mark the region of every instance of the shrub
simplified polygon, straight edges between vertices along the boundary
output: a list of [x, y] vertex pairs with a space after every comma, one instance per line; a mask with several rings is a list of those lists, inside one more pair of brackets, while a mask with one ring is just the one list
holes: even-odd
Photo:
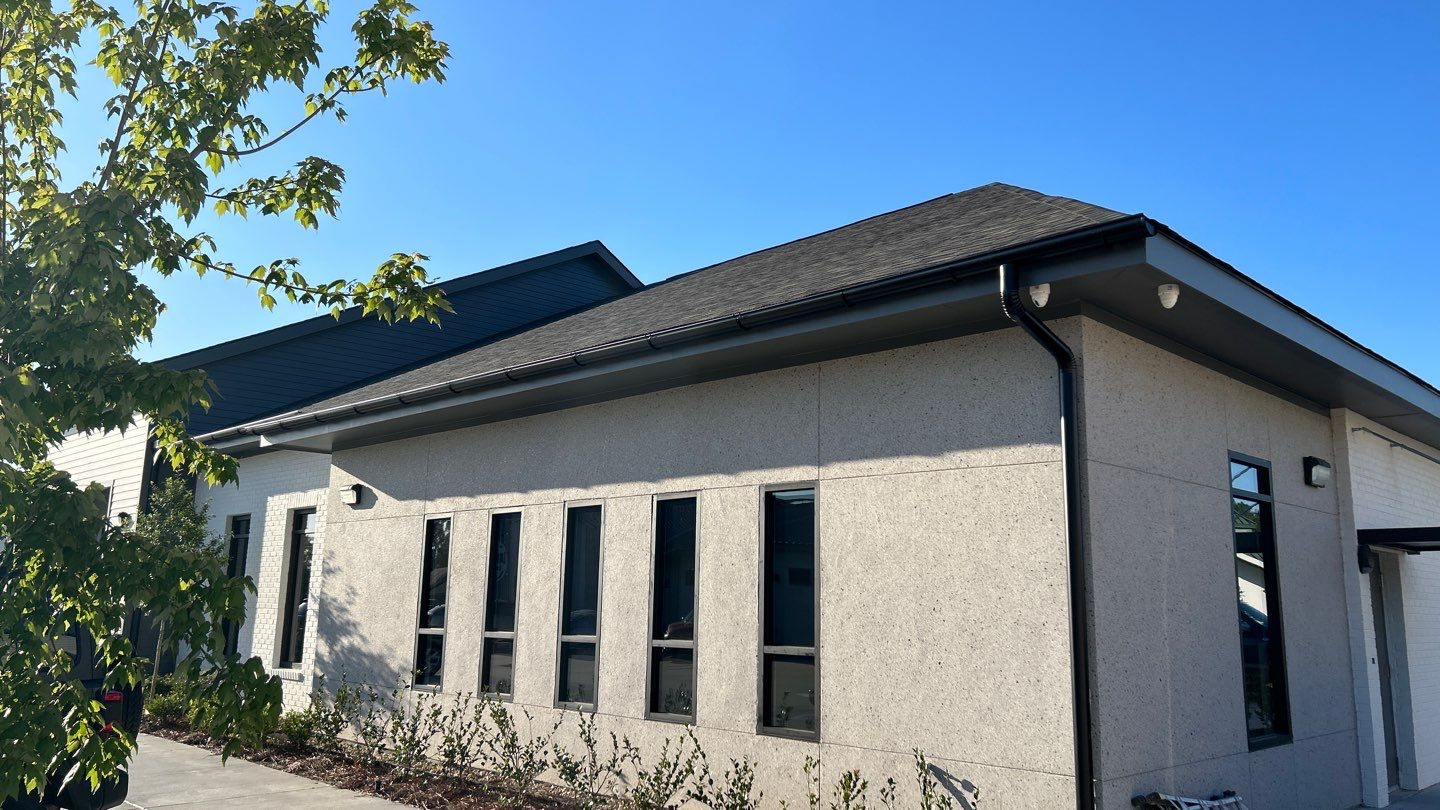
[[[500, 781], [504, 791], [499, 801], [505, 807], [518, 807], [524, 804], [526, 795], [533, 787], [537, 779], [550, 765], [549, 751], [552, 739], [562, 720], [557, 720], [547, 735], [522, 741], [513, 718], [505, 706], [496, 701], [487, 701], [488, 712], [494, 731], [485, 741], [482, 759]], [[525, 712], [527, 726], [533, 723], [533, 718]]]
[[157, 689], [156, 694], [145, 701], [144, 708], [146, 713], [151, 719], [162, 727], [172, 728], [184, 725], [188, 712], [188, 702], [182, 692], [168, 689], [162, 692]]
[[699, 748], [692, 731], [687, 731], [686, 739], [690, 744], [690, 752], [685, 753], [685, 742], [678, 742], [672, 751], [672, 740], [666, 739], [662, 745], [658, 758], [653, 766], [645, 767], [638, 752], [626, 739], [623, 743], [628, 760], [634, 764], [636, 772], [633, 785], [620, 797], [626, 806], [635, 810], [661, 810], [671, 806], [677, 796], [683, 792], [694, 774], [699, 755]]
[[558, 744], [554, 745], [552, 755], [556, 772], [585, 810], [592, 810], [610, 803], [610, 787], [620, 777], [623, 766], [629, 759], [629, 750], [623, 747], [614, 733], [610, 733], [610, 746], [608, 755], [601, 755], [596, 730], [596, 722], [593, 713], [579, 715], [579, 736], [585, 753], [577, 757]]
[[389, 759], [401, 773], [409, 774], [418, 771], [426, 762], [432, 741], [438, 732], [442, 710], [437, 701], [426, 693], [413, 693], [406, 706], [405, 693], [408, 687], [403, 683], [397, 685], [390, 696], [395, 709], [390, 716], [388, 739]]
[[325, 678], [321, 674], [316, 690], [312, 692], [309, 710], [313, 718], [315, 738], [323, 747], [338, 747], [341, 733], [357, 723], [361, 699], [361, 695], [358, 689], [349, 685], [344, 674], [333, 698], [325, 687]]
[[284, 739], [287, 746], [297, 749], [304, 749], [309, 748], [316, 737], [317, 728], [316, 715], [311, 708], [304, 711], [286, 713], [280, 717], [277, 730]]
[[867, 804], [866, 792], [868, 788], [868, 782], [862, 778], [859, 770], [850, 770], [843, 773], [833, 789], [833, 799], [830, 805], [831, 810], [866, 810]]
[[711, 770], [707, 756], [697, 743], [696, 748], [698, 755], [698, 772], [693, 785], [687, 792], [687, 797], [714, 810], [757, 810], [764, 793], [754, 791], [754, 768], [748, 759], [730, 760], [730, 766], [718, 779]]
[[383, 756], [385, 744], [389, 729], [390, 717], [393, 713], [385, 698], [372, 687], [367, 685], [359, 698], [357, 706], [357, 740], [360, 750], [360, 758], [363, 764], [373, 765], [379, 762]]
[[932, 773], [931, 767], [921, 749], [914, 749], [916, 776], [920, 794], [920, 810], [953, 810], [953, 802], [950, 796], [940, 789]]
[[439, 741], [436, 747], [436, 754], [441, 775], [453, 778], [459, 777], [472, 768], [484, 747], [487, 733], [487, 718], [488, 706], [485, 700], [475, 701], [472, 695], [464, 694], [457, 698], [439, 724]]

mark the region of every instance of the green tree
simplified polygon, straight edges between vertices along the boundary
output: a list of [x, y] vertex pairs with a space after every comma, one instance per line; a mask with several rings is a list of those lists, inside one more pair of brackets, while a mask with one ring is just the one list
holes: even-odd
[[[279, 146], [296, 130], [327, 117], [344, 119], [346, 101], [359, 93], [384, 93], [396, 82], [442, 80], [448, 49], [405, 0], [377, 0], [355, 20], [353, 59], [322, 72], [317, 35], [329, 15], [325, 0], [244, 0], [245, 11], [221, 0], [139, 0], [123, 10], [90, 0], [72, 0], [66, 9], [49, 0], [0, 0], [0, 634], [0, 798], [38, 789], [56, 767], [78, 762], [69, 776], [97, 783], [126, 762], [134, 743], [125, 735], [99, 732], [100, 704], [62, 676], [67, 660], [53, 640], [77, 627], [92, 634], [113, 687], [138, 685], [148, 665], [119, 630], [135, 607], [166, 616], [170, 635], [190, 648], [189, 666], [209, 672], [210, 723], [232, 751], [274, 723], [276, 686], [257, 661], [224, 656], [216, 621], [235, 614], [244, 591], [184, 550], [109, 524], [96, 500], [44, 459], [68, 433], [117, 430], [144, 419], [169, 462], [182, 472], [218, 484], [235, 478], [234, 462], [187, 437], [179, 415], [209, 403], [210, 387], [202, 373], [172, 371], [134, 358], [136, 346], [149, 339], [163, 303], [137, 276], [138, 271], [216, 273], [253, 284], [264, 307], [283, 297], [333, 310], [356, 304], [381, 319], [434, 319], [449, 306], [429, 282], [421, 254], [397, 253], [384, 260], [370, 278], [314, 282], [303, 276], [294, 257], [244, 269], [226, 260], [212, 237], [195, 226], [200, 213], [292, 217], [304, 228], [337, 211], [343, 169], [319, 157], [306, 157], [278, 176], [247, 176], [246, 159]], [[79, 65], [90, 63], [115, 84], [103, 107], [115, 130], [99, 144], [94, 172], [72, 184], [62, 179], [56, 161], [64, 149], [57, 98], [75, 94]], [[274, 128], [254, 111], [256, 100], [288, 86], [304, 101]]]
[[[167, 587], [155, 588], [156, 596], [146, 601], [147, 618], [157, 626], [157, 648], [147, 695], [152, 695], [162, 659], [182, 647], [185, 653], [175, 667], [187, 676], [184, 680], [187, 686], [196, 686], [205, 681], [199, 671], [191, 672], [190, 664], [197, 661], [190, 653], [196, 649], [211, 649], [216, 645], [209, 637], [212, 632], [223, 632], [225, 621], [243, 621], [245, 590], [254, 591], [253, 581], [247, 577], [228, 582], [228, 558], [221, 538], [209, 530], [209, 503], [197, 505], [192, 484], [182, 478], [170, 477], [153, 493], [147, 509], [139, 515], [132, 534], [122, 538], [133, 552], [142, 551], [152, 554], [161, 549], [174, 577]], [[179, 639], [167, 631], [173, 615], [181, 611], [194, 612], [177, 623], [200, 636], [194, 639]], [[216, 599], [193, 599], [196, 594], [215, 595]], [[175, 594], [182, 596], [181, 600], [164, 600]]]

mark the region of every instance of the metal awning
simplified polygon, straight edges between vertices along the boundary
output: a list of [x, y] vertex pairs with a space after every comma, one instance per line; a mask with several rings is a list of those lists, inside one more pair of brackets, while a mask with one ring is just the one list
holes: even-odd
[[1416, 554], [1427, 551], [1440, 551], [1440, 526], [1424, 527], [1369, 529], [1357, 530], [1358, 540], [1362, 547], [1399, 551], [1411, 554]]

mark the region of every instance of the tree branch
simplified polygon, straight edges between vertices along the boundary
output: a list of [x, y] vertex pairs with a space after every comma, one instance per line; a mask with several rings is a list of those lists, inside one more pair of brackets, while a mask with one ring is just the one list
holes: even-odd
[[312, 295], [319, 295], [324, 294], [325, 290], [321, 288], [314, 288], [282, 282], [270, 282], [260, 281], [235, 269], [231, 266], [220, 265], [200, 257], [188, 254], [181, 256], [184, 260], [199, 264], [209, 269], [234, 278], [249, 282], [256, 282], [263, 286], [290, 290], [294, 292]]
[[251, 155], [272, 147], [292, 134], [326, 110], [325, 104], [333, 101], [343, 93], [357, 94], [376, 89], [376, 87], [369, 87], [358, 90], [349, 90], [341, 89], [334, 92], [312, 111], [299, 121], [268, 142], [250, 148], [235, 150], [216, 149], [208, 145], [198, 145], [191, 153], [192, 158], [202, 151], [234, 158]]
[[[116, 131], [105, 165], [97, 182], [97, 192], [103, 190], [113, 171], [120, 148], [120, 141], [134, 109], [140, 79], [143, 72], [143, 57], [148, 54], [153, 46], [164, 18], [168, 12], [168, 4], [163, 8], [157, 8], [155, 25], [152, 30], [137, 62], [134, 74], [127, 90], [127, 98], [118, 120]], [[171, 36], [167, 30], [157, 61], [162, 62], [168, 50]]]

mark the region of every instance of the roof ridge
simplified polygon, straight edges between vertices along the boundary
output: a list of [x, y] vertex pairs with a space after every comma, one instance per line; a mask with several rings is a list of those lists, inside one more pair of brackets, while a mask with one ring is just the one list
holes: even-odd
[[962, 194], [985, 188], [985, 186], [978, 186], [959, 192], [951, 192], [929, 199], [891, 210], [875, 214], [815, 233], [791, 239], [714, 262], [698, 268], [673, 275], [642, 288], [649, 289], [736, 261], [807, 241], [874, 220], [928, 205]]
[[[1047, 205], [1061, 212], [1083, 216], [1093, 224], [1097, 224], [1105, 220], [1097, 217], [1091, 209], [1098, 209], [1114, 214], [1121, 214], [1125, 213], [1077, 199], [1056, 195], [1051, 195], [1037, 190], [997, 181], [989, 184], [1015, 196]], [[1063, 200], [1067, 202], [1078, 204], [1081, 208], [1063, 206], [1056, 203], [1055, 200]]]

